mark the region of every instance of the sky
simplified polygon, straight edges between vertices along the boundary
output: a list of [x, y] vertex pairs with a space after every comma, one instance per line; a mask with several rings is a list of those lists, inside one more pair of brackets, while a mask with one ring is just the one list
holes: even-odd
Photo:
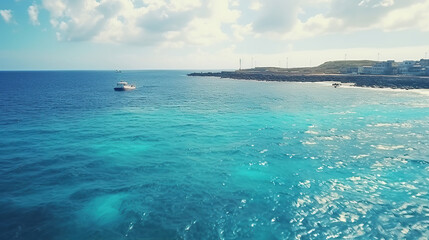
[[429, 54], [429, 0], [0, 0], [0, 70], [56, 70], [161, 69], [237, 69], [241, 58], [243, 68], [266, 66], [283, 67], [301, 67], [316, 66], [326, 61], [339, 60], [391, 60], [400, 61], [427, 58]]

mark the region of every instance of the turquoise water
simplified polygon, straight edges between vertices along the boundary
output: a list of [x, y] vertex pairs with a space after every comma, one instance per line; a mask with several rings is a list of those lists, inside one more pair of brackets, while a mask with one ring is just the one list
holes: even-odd
[[[358, 88], [333, 88], [324, 84], [264, 82], [211, 78], [186, 77], [187, 71], [163, 71], [85, 72], [0, 72], [0, 195], [0, 239], [324, 239], [347, 238], [370, 239], [427, 239], [429, 234], [429, 96], [406, 91], [382, 91]], [[138, 85], [136, 91], [114, 92], [113, 88], [119, 79]]]

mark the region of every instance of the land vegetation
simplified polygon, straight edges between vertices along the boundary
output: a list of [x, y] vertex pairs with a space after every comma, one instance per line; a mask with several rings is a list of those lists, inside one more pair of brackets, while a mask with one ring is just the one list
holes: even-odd
[[291, 74], [339, 74], [343, 72], [348, 68], [367, 66], [371, 66], [378, 62], [377, 61], [365, 60], [351, 60], [349, 61], [332, 61], [326, 62], [318, 66], [314, 67], [290, 68], [265, 67], [255, 67], [257, 68], [238, 70], [244, 73], [248, 73], [257, 72], [259, 73], [264, 72], [274, 73]]
[[343, 70], [348, 68], [374, 65], [377, 61], [362, 60], [360, 61], [337, 61], [327, 62], [316, 67], [298, 68], [259, 67], [250, 69], [245, 69], [234, 71], [210, 72], [197, 72], [188, 74], [188, 76], [196, 76], [215, 77], [247, 80], [270, 81], [305, 82], [321, 82], [332, 81], [342, 83], [350, 83], [355, 86], [364, 87], [415, 89], [429, 89], [429, 77], [401, 75], [370, 75], [348, 74], [340, 74]]

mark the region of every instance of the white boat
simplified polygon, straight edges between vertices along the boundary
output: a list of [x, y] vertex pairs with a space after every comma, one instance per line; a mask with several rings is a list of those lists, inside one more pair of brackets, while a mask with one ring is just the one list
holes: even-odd
[[125, 81], [122, 81], [118, 82], [116, 87], [114, 89], [115, 91], [119, 91], [134, 90], [136, 87], [134, 85], [130, 85], [126, 82]]

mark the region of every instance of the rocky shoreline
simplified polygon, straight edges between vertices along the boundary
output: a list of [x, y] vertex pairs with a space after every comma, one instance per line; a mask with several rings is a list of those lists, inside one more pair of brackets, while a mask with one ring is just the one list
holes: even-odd
[[197, 73], [197, 72], [188, 74], [188, 76], [192, 76], [215, 77], [236, 79], [247, 80], [268, 81], [304, 82], [323, 82], [332, 81], [352, 84], [359, 87], [389, 88], [396, 89], [429, 89], [429, 77], [410, 76], [388, 75], [357, 75], [335, 74], [291, 74], [271, 72], [234, 71], [223, 71], [221, 72], [203, 72]]

